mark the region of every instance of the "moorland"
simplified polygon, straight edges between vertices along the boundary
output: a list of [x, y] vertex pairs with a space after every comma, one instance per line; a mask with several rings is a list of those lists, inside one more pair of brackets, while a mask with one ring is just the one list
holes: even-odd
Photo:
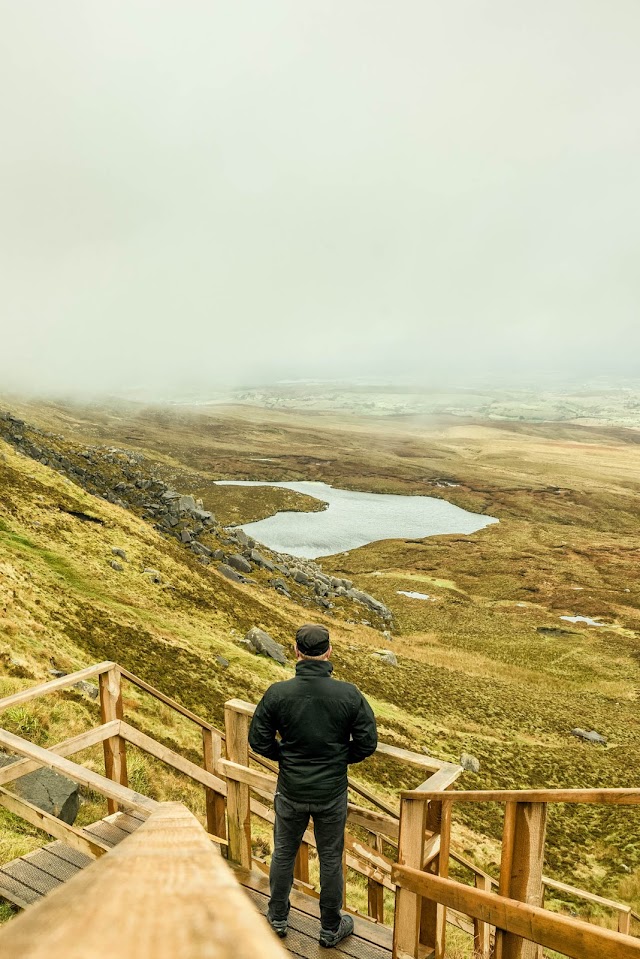
[[[223, 526], [260, 519], [282, 509], [319, 509], [323, 504], [288, 490], [215, 486], [218, 479], [317, 480], [354, 490], [438, 496], [466, 509], [496, 517], [500, 522], [473, 534], [378, 542], [317, 561], [329, 576], [346, 577], [393, 611], [391, 636], [339, 605], [311, 614], [333, 632], [337, 676], [356, 681], [372, 702], [385, 740], [453, 762], [465, 751], [480, 760], [479, 773], [465, 772], [465, 787], [637, 786], [640, 761], [638, 702], [640, 694], [640, 539], [640, 429], [592, 411], [587, 422], [570, 417], [491, 416], [460, 406], [454, 412], [299, 408], [293, 391], [285, 404], [253, 396], [239, 404], [164, 407], [131, 403], [83, 405], [5, 397], [0, 407], [45, 431], [60, 448], [116, 449], [140, 457], [148, 471], [181, 492], [197, 495]], [[311, 615], [309, 608], [270, 589], [230, 581], [131, 511], [90, 494], [63, 474], [0, 441], [0, 695], [48, 678], [51, 666], [69, 671], [101, 659], [115, 659], [206, 717], [219, 722], [224, 700], [237, 695], [255, 702], [267, 685], [292, 669], [253, 655], [238, 642], [252, 625], [263, 628], [290, 649], [296, 627]], [[640, 906], [640, 816], [630, 809], [559, 807], [549, 819], [546, 872], [554, 877]], [[44, 744], [74, 735], [98, 707], [72, 690], [47, 712], [40, 705], [5, 713], [7, 727]], [[498, 809], [485, 806], [458, 812], [454, 832], [464, 854], [495, 873], [501, 824]], [[129, 705], [140, 728], [181, 749], [197, 749], [180, 725], [132, 693]], [[160, 798], [182, 796], [183, 785], [147, 758], [133, 756], [133, 781]], [[375, 759], [357, 771], [388, 796], [413, 783], [391, 763]], [[1, 815], [0, 854], [5, 860], [40, 841], [9, 814]], [[607, 744], [588, 743], [571, 734], [576, 727], [599, 732]], [[120, 572], [108, 565], [113, 547], [125, 549], [128, 561]], [[381, 648], [393, 649], [399, 664], [393, 667], [370, 655]], [[80, 817], [95, 818], [98, 799], [87, 795]], [[148, 566], [161, 571], [160, 585], [140, 575]], [[600, 625], [567, 621], [564, 616], [589, 618]], [[399, 591], [428, 594], [429, 600], [410, 598]], [[77, 513], [93, 515], [100, 522], [84, 523]], [[197, 812], [200, 798], [186, 796]]]

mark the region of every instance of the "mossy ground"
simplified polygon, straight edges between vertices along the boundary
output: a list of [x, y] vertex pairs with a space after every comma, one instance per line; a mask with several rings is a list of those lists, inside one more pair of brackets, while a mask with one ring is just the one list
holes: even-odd
[[[213, 486], [218, 478], [321, 480], [349, 488], [443, 496], [460, 506], [497, 517], [501, 522], [470, 536], [444, 536], [416, 541], [385, 541], [320, 561], [327, 572], [348, 576], [390, 606], [396, 618], [390, 643], [370, 628], [345, 622], [342, 611], [324, 619], [333, 631], [337, 675], [357, 682], [374, 703], [385, 740], [455, 761], [464, 750], [480, 758], [481, 773], [465, 775], [465, 787], [638, 786], [639, 756], [640, 631], [637, 520], [640, 497], [640, 445], [634, 431], [562, 424], [505, 424], [403, 419], [381, 422], [245, 410], [185, 411], [23, 407], [24, 417], [80, 441], [138, 448], [184, 492], [200, 491], [208, 508], [234, 522], [252, 520], [282, 508], [281, 492]], [[307, 611], [269, 591], [230, 584], [127, 512], [89, 496], [51, 471], [4, 448], [0, 469], [0, 695], [47, 678], [50, 665], [70, 670], [104, 658], [115, 659], [206, 717], [220, 723], [224, 700], [234, 695], [255, 701], [267, 684], [284, 674], [281, 668], [251, 656], [233, 642], [256, 624], [287, 644]], [[545, 870], [553, 876], [640, 906], [640, 817], [632, 808], [563, 806], [550, 812]], [[467, 855], [495, 874], [502, 821], [498, 806], [457, 807], [455, 832]], [[126, 709], [137, 725], [171, 745], [196, 752], [200, 746], [180, 723], [173, 728], [147, 699], [131, 689]], [[47, 720], [47, 742], [73, 735], [94, 707], [72, 692], [61, 698], [64, 709]], [[358, 771], [390, 795], [417, 782], [409, 771], [376, 759]], [[180, 785], [140, 757], [138, 775], [168, 795]], [[63, 499], [102, 517], [104, 526], [89, 525], [57, 509]], [[606, 735], [606, 748], [581, 742], [569, 734], [577, 725]], [[383, 666], [367, 654], [390, 644], [400, 659], [398, 668]], [[121, 574], [108, 567], [111, 545], [126, 548], [130, 560]], [[559, 616], [578, 613], [604, 622], [602, 629], [563, 622]], [[150, 584], [139, 574], [144, 566], [158, 568], [171, 589]], [[399, 589], [430, 594], [429, 602], [400, 596]], [[219, 653], [231, 661], [224, 671], [214, 659]]]

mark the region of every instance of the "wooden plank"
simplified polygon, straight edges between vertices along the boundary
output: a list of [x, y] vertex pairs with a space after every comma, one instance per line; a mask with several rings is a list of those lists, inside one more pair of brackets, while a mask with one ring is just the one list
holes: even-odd
[[[438, 875], [442, 877], [448, 877], [450, 840], [451, 834], [451, 818], [452, 806], [450, 802], [443, 801], [441, 805], [441, 820], [440, 827], [441, 839], [440, 854], [437, 859], [438, 865]], [[434, 953], [434, 959], [445, 959], [446, 949], [446, 930], [447, 914], [446, 907], [442, 904], [438, 904], [436, 912], [436, 935]]]
[[615, 911], [631, 913], [631, 907], [627, 905], [597, 895], [570, 885], [543, 876], [542, 881], [544, 886], [566, 894], [574, 896]]
[[122, 737], [128, 742], [140, 748], [201, 784], [225, 797], [227, 789], [226, 784], [223, 780], [148, 736], [126, 722], [122, 722], [120, 727]]
[[348, 781], [350, 789], [358, 794], [382, 811], [391, 817], [399, 820], [399, 811], [392, 806], [365, 786], [349, 777]]
[[83, 828], [82, 832], [92, 838], [94, 837], [108, 847], [112, 848], [128, 837], [130, 833], [117, 827], [113, 822], [109, 822], [102, 820], [93, 823]]
[[[244, 782], [229, 779], [227, 787], [227, 820], [229, 844], [228, 849], [229, 858], [247, 868], [251, 868], [251, 840], [250, 799], [249, 786]], [[225, 722], [227, 754], [230, 762], [242, 766], [248, 766], [249, 758], [248, 736], [249, 720], [248, 714], [235, 708], [236, 699], [225, 704]]]
[[[488, 923], [476, 918], [473, 922], [474, 950], [474, 955], [475, 959], [491, 959], [491, 927]], [[479, 874], [475, 875], [475, 887], [490, 894], [492, 885], [490, 877]]]
[[[99, 675], [99, 685], [101, 716], [103, 724], [113, 721], [121, 721], [123, 717], [123, 710], [121, 686], [121, 675], [118, 665]], [[123, 786], [128, 786], [128, 778], [126, 760], [126, 743], [120, 734], [104, 740], [103, 746], [106, 778]], [[107, 797], [108, 813], [118, 812], [118, 802], [111, 797]]]
[[[235, 762], [231, 760], [220, 759], [217, 766], [217, 771], [229, 779], [266, 791], [270, 791], [275, 794], [277, 780], [274, 776], [251, 769], [243, 764]], [[249, 761], [248, 752], [247, 754], [247, 762]], [[240, 716], [243, 714], [235, 714]]]
[[399, 823], [397, 819], [383, 813], [365, 808], [353, 803], [349, 802], [348, 809], [347, 822], [360, 826], [369, 830], [388, 839], [397, 841], [399, 833]]
[[64, 676], [57, 678], [46, 683], [17, 692], [0, 700], [0, 713], [8, 708], [25, 703], [44, 695], [71, 687], [82, 680], [86, 680], [107, 671], [112, 668], [115, 664], [111, 662], [104, 662]]
[[434, 772], [436, 772], [448, 764], [427, 755], [418, 753], [385, 743], [379, 742], [375, 753], [386, 756], [411, 765]]
[[[375, 879], [368, 878], [368, 915], [378, 923], [384, 923], [384, 884]], [[376, 853], [383, 854], [383, 843], [382, 838], [379, 834], [371, 833], [371, 840], [374, 844]]]
[[28, 886], [15, 880], [0, 868], [0, 896], [23, 910], [40, 898], [40, 894]]
[[[500, 895], [506, 897], [509, 891], [513, 861], [515, 834], [516, 810], [517, 802], [507, 802], [504, 813], [500, 874], [498, 889]], [[495, 938], [494, 955], [493, 959], [503, 959], [503, 946], [504, 930], [496, 929]]]
[[392, 880], [418, 895], [427, 896], [463, 913], [506, 930], [517, 936], [527, 938], [573, 959], [640, 959], [640, 940], [569, 917], [467, 886], [449, 879], [431, 875], [414, 868], [400, 865], [393, 867]]
[[300, 882], [308, 885], [310, 880], [309, 871], [309, 844], [303, 841], [300, 845], [296, 858], [294, 866], [294, 878]]
[[3, 873], [33, 889], [42, 896], [50, 892], [59, 887], [63, 883], [59, 879], [50, 874], [45, 872], [30, 862], [20, 858], [3, 866], [2, 869]]
[[[537, 907], [542, 907], [542, 875], [546, 826], [546, 805], [541, 803], [517, 803], [516, 808], [512, 863], [507, 893], [509, 898]], [[507, 931], [502, 935], [502, 959], [537, 959], [538, 950], [535, 943]]]
[[[209, 832], [224, 839], [227, 839], [226, 814], [226, 783], [224, 792], [205, 785], [205, 797], [207, 828]], [[211, 730], [202, 728], [204, 770], [210, 775], [214, 774], [216, 764], [222, 757], [222, 738]]]
[[118, 784], [82, 766], [55, 754], [13, 734], [4, 729], [0, 729], [0, 746], [5, 746], [10, 750], [31, 759], [37, 760], [40, 765], [57, 771], [83, 785], [117, 801], [120, 806], [127, 809], [136, 809], [149, 814], [158, 804], [153, 800]]
[[63, 841], [81, 852], [94, 858], [101, 856], [108, 849], [100, 842], [89, 838], [80, 830], [68, 824], [21, 798], [15, 796], [0, 787], [0, 804], [32, 825], [54, 837]]
[[93, 858], [71, 847], [63, 841], [58, 840], [43, 847], [49, 853], [79, 868], [83, 868], [91, 863]]
[[247, 906], [247, 899], [220, 856], [213, 849], [198, 821], [181, 804], [171, 803], [159, 805], [146, 822], [115, 849], [0, 929], [0, 954], [15, 959], [113, 959], [187, 959], [277, 959], [288, 959], [285, 951], [259, 914]]
[[428, 792], [443, 791], [449, 789], [457, 780], [464, 771], [459, 765], [448, 764], [442, 764], [442, 768], [417, 788], [417, 792]]
[[60, 882], [64, 882], [71, 878], [79, 871], [80, 867], [69, 862], [53, 854], [45, 847], [20, 857], [22, 861], [29, 863], [58, 880]]
[[[352, 939], [357, 941], [361, 939], [378, 945], [390, 951], [392, 943], [392, 934], [390, 929], [371, 922], [363, 917], [354, 916], [354, 933]], [[268, 899], [270, 894], [269, 882], [268, 877], [257, 872], [244, 869], [234, 864], [230, 863], [237, 880], [247, 889], [260, 893]], [[318, 901], [293, 889], [290, 896], [291, 908], [297, 911], [319, 919], [320, 913]]]
[[[393, 949], [393, 954], [396, 958], [400, 952], [417, 958], [420, 940], [421, 895], [405, 887], [397, 888], [396, 894]], [[422, 865], [426, 816], [427, 810], [426, 804], [408, 799], [403, 799], [401, 806], [398, 860], [401, 864], [420, 870]]]
[[216, 733], [224, 739], [224, 733], [220, 730], [185, 707], [181, 704], [169, 697], [123, 667], [119, 667], [122, 676], [135, 685], [169, 707], [203, 728]]
[[[581, 803], [625, 805], [640, 805], [640, 788], [613, 788], [611, 789], [560, 789], [462, 791], [453, 791], [450, 795], [455, 802], [506, 802]], [[426, 792], [419, 789], [400, 792], [401, 798], [428, 801], [441, 798], [435, 791]]]
[[[99, 743], [119, 732], [120, 724], [118, 720], [94, 728], [86, 732], [48, 748], [48, 751], [60, 756], [67, 757]], [[27, 759], [22, 759], [0, 769], [0, 786], [40, 768], [40, 763]]]

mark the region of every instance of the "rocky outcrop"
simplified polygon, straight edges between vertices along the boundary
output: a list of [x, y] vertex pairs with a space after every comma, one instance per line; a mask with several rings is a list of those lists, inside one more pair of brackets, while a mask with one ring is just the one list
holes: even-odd
[[[327, 575], [317, 563], [271, 551], [262, 545], [258, 549], [255, 541], [241, 528], [223, 528], [195, 496], [175, 490], [154, 474], [154, 468], [141, 453], [113, 447], [86, 447], [70, 443], [62, 436], [37, 429], [7, 412], [0, 412], [0, 436], [22, 453], [57, 471], [90, 493], [122, 508], [128, 509], [151, 524], [163, 535], [174, 539], [204, 567], [214, 562], [216, 570], [230, 580], [239, 583], [256, 583], [275, 590], [305, 607], [319, 608], [331, 615], [335, 607], [347, 608], [352, 621], [386, 628], [392, 621], [391, 610], [369, 594], [354, 588], [351, 580]], [[105, 560], [116, 573], [128, 575], [123, 565], [128, 562], [126, 550], [112, 546]], [[164, 584], [160, 571], [145, 569], [143, 575], [158, 586]], [[96, 518], [61, 505], [60, 509], [82, 519], [100, 522]]]
[[593, 730], [589, 731], [579, 728], [575, 728], [571, 730], [571, 735], [589, 742], [597, 744], [606, 745], [607, 739], [597, 732]]

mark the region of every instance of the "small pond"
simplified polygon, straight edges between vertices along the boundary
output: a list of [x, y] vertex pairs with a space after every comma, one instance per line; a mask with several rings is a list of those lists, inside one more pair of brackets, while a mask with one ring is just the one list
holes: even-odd
[[284, 511], [263, 520], [242, 525], [245, 532], [274, 551], [311, 559], [342, 552], [384, 539], [416, 539], [443, 534], [470, 534], [499, 521], [495, 518], [469, 512], [443, 500], [431, 497], [360, 492], [335, 488], [320, 482], [305, 482], [219, 481], [218, 485], [271, 486], [294, 490], [329, 504], [324, 511], [311, 513]]

